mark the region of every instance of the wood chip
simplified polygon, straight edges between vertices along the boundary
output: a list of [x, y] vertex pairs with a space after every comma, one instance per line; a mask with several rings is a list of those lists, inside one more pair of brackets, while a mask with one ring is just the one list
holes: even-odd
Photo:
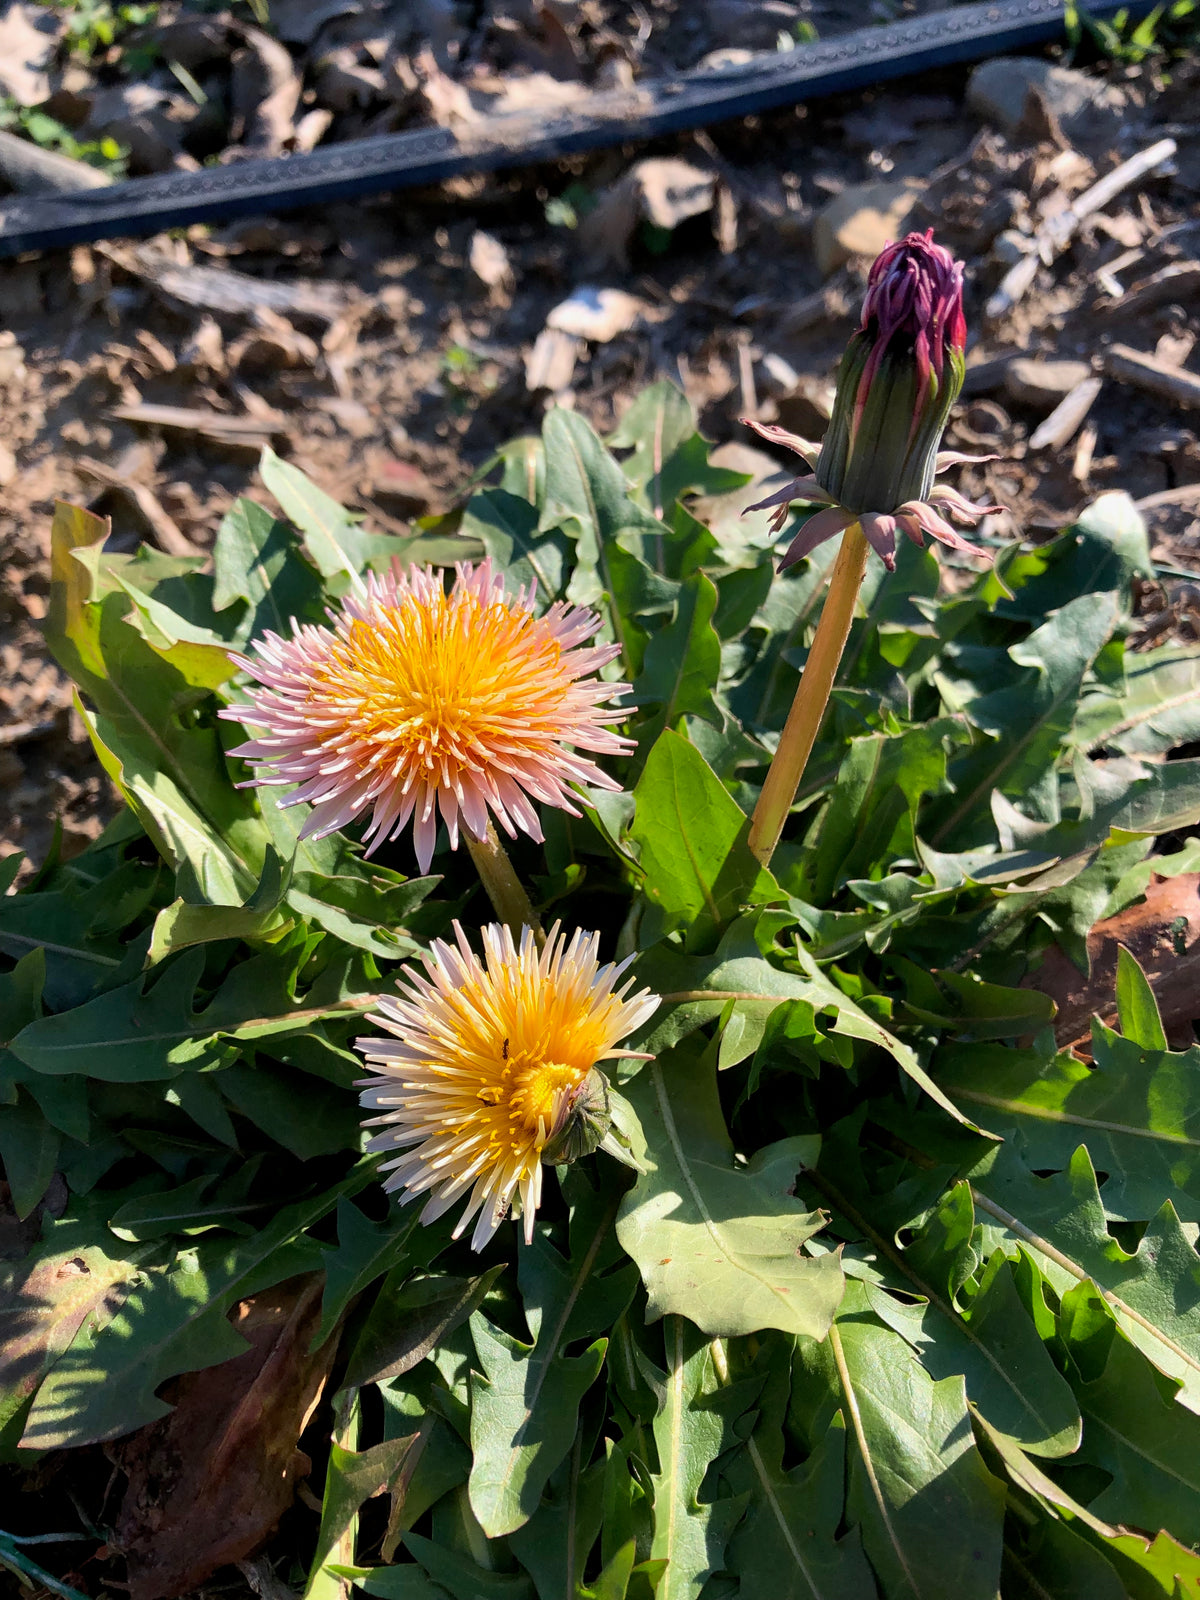
[[1160, 360], [1155, 356], [1116, 343], [1103, 353], [1104, 370], [1117, 380], [1140, 388], [1147, 392], [1170, 399], [1183, 406], [1200, 409], [1200, 376]]
[[[1192, 303], [1200, 290], [1200, 262], [1190, 261], [1170, 264], [1134, 286], [1104, 308], [1108, 313], [1118, 309], [1123, 313], [1140, 313], [1174, 301], [1184, 305]], [[1108, 271], [1118, 270], [1118, 263], [1113, 262]]]
[[1025, 294], [1034, 280], [1040, 263], [1050, 264], [1067, 246], [1084, 218], [1101, 209], [1120, 193], [1172, 157], [1178, 148], [1174, 139], [1163, 139], [1124, 162], [1050, 217], [1036, 233], [1034, 253], [1012, 267], [985, 306], [985, 317], [994, 319], [1007, 314]]
[[548, 391], [553, 394], [558, 394], [569, 388], [573, 378], [577, 361], [584, 349], [583, 342], [575, 336], [554, 328], [547, 327], [542, 330], [525, 360], [526, 387], [531, 392]]
[[150, 249], [128, 250], [102, 244], [96, 248], [123, 268], [144, 279], [168, 299], [201, 309], [233, 315], [253, 315], [262, 309], [279, 315], [309, 317], [328, 323], [345, 314], [353, 298], [341, 284], [320, 280], [264, 280], [226, 268], [185, 265], [165, 261]]
[[1098, 430], [1094, 424], [1089, 423], [1081, 431], [1075, 450], [1071, 471], [1072, 478], [1079, 483], [1085, 483], [1089, 478], [1096, 445], [1098, 441]]
[[130, 502], [160, 549], [172, 556], [195, 556], [203, 553], [186, 537], [155, 496], [148, 486], [133, 481], [106, 464], [86, 457], [77, 460], [76, 465], [79, 471], [105, 488], [121, 494]]
[[1100, 392], [1104, 380], [1090, 375], [1077, 383], [1036, 430], [1029, 440], [1029, 449], [1034, 450], [1048, 448], [1061, 449], [1067, 444], [1080, 427]]
[[113, 408], [107, 413], [111, 418], [190, 433], [222, 443], [258, 449], [278, 438], [286, 438], [285, 417], [273, 412], [270, 418], [232, 415], [211, 410], [139, 402]]
[[1190, 483], [1154, 493], [1135, 502], [1137, 509], [1142, 512], [1164, 506], [1200, 504], [1200, 483]]
[[17, 193], [30, 194], [66, 193], [111, 185], [112, 179], [108, 173], [55, 151], [44, 149], [25, 138], [0, 129], [0, 174]]

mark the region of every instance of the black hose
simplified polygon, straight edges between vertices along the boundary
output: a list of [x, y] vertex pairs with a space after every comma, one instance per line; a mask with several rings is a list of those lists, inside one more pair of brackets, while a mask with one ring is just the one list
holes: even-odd
[[[133, 179], [107, 188], [13, 201], [0, 207], [0, 256], [101, 238], [154, 233], [169, 228], [251, 214], [268, 215], [289, 209], [440, 181], [454, 175], [553, 160], [572, 153], [716, 123], [937, 68], [1014, 51], [1061, 37], [1065, 27], [1064, 0], [995, 0], [991, 3], [964, 5], [926, 17], [864, 28], [836, 39], [758, 55], [748, 62], [647, 81], [631, 89], [586, 95], [581, 107], [492, 115], [467, 129], [427, 128], [345, 143], [282, 158], [251, 160], [198, 172]], [[1153, 2], [1091, 5], [1091, 14], [1104, 17], [1123, 9], [1135, 17], [1149, 13]]]

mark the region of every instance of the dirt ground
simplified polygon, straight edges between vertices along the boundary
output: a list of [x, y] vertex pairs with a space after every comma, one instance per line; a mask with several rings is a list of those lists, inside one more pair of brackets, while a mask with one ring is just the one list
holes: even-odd
[[[256, 457], [267, 440], [382, 531], [405, 532], [417, 515], [453, 507], [471, 475], [503, 440], [536, 427], [548, 404], [572, 405], [606, 431], [642, 386], [665, 375], [687, 390], [709, 438], [748, 450], [747, 414], [820, 437], [838, 357], [858, 309], [867, 256], [836, 260], [854, 227], [838, 229], [837, 207], [891, 203], [908, 179], [908, 227], [929, 227], [968, 264], [969, 378], [948, 442], [1000, 459], [962, 472], [964, 492], [1008, 507], [982, 530], [995, 541], [1044, 537], [1103, 489], [1126, 489], [1147, 515], [1160, 577], [1141, 597], [1146, 641], [1189, 636], [1200, 605], [1200, 366], [1191, 358], [1200, 327], [1200, 127], [1192, 110], [1200, 69], [1187, 63], [1089, 66], [1095, 116], [1057, 114], [1050, 95], [1029, 97], [1014, 127], [967, 104], [963, 69], [658, 142], [285, 217], [0, 261], [0, 854], [25, 851], [27, 872], [45, 857], [58, 818], [68, 853], [102, 828], [114, 800], [42, 639], [52, 502], [65, 497], [111, 515], [117, 549], [149, 537], [168, 550], [206, 549], [236, 495], [267, 496], [256, 480]], [[741, 6], [758, 18], [762, 40], [727, 19], [726, 36], [681, 5], [592, 6], [594, 24], [552, 27], [543, 8], [534, 61], [519, 27], [470, 35], [446, 69], [423, 62], [422, 95], [387, 126], [454, 114], [453, 92], [565, 71], [567, 55], [583, 87], [609, 81], [640, 39], [637, 72], [668, 72], [724, 47], [771, 47], [770, 29], [815, 17], [822, 38], [862, 16], [858, 7]], [[1178, 143], [1173, 160], [1136, 180], [1084, 222], [1011, 309], [984, 309], [1035, 234], [1102, 175], [1168, 135]], [[1082, 406], [1091, 374], [1100, 381], [1085, 418], [1035, 448], [1030, 439], [1067, 393]], [[369, 98], [326, 122], [326, 137], [380, 131], [384, 118]], [[284, 289], [270, 306], [247, 299], [241, 275]], [[1155, 371], [1120, 364], [1121, 347], [1148, 358]], [[621, 291], [600, 301], [580, 289]]]

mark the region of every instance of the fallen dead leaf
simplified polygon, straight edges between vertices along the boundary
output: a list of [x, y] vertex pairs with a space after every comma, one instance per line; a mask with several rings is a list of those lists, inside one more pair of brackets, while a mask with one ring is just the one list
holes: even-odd
[[477, 229], [472, 237], [469, 249], [469, 265], [475, 276], [489, 289], [511, 290], [514, 283], [514, 275], [509, 255], [501, 241], [483, 230]]
[[49, 97], [51, 90], [50, 78], [46, 70], [54, 54], [66, 20], [50, 9], [21, 0], [9, 0], [0, 12], [0, 92], [26, 107], [39, 105]]
[[1168, 1039], [1188, 1046], [1194, 1042], [1192, 1024], [1200, 1015], [1200, 874], [1182, 874], [1152, 880], [1142, 901], [1095, 925], [1086, 939], [1091, 973], [1086, 978], [1057, 946], [1051, 947], [1038, 971], [1026, 979], [1024, 985], [1051, 996], [1058, 1008], [1054, 1033], [1060, 1047], [1088, 1045], [1093, 1014], [1115, 1027], [1115, 979], [1119, 946], [1126, 946], [1142, 966], [1157, 1000]]
[[310, 1273], [241, 1301], [230, 1319], [250, 1344], [244, 1355], [178, 1379], [169, 1395], [175, 1407], [168, 1416], [109, 1446], [109, 1455], [129, 1477], [113, 1540], [126, 1556], [131, 1600], [173, 1600], [202, 1584], [218, 1567], [247, 1559], [262, 1544], [292, 1501], [297, 1480], [308, 1473], [310, 1462], [298, 1448], [299, 1437], [321, 1394], [337, 1347], [332, 1338], [313, 1354], [309, 1348], [319, 1323], [323, 1275]]
[[231, 95], [235, 136], [243, 151], [256, 156], [272, 157], [281, 154], [292, 136], [303, 83], [286, 46], [259, 29], [247, 27], [242, 30], [245, 48], [235, 54], [231, 81]]
[[652, 158], [638, 162], [602, 196], [596, 207], [582, 220], [579, 230], [582, 247], [595, 260], [627, 265], [629, 245], [640, 220], [670, 231], [687, 219], [712, 209], [717, 182], [715, 175], [679, 158]]

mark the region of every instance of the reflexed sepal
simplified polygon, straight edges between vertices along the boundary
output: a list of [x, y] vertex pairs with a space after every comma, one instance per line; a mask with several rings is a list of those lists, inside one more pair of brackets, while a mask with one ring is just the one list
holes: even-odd
[[567, 1164], [591, 1153], [603, 1145], [612, 1127], [611, 1099], [608, 1081], [603, 1072], [594, 1066], [576, 1091], [564, 1101], [556, 1126], [542, 1151], [542, 1163], [550, 1165]]

